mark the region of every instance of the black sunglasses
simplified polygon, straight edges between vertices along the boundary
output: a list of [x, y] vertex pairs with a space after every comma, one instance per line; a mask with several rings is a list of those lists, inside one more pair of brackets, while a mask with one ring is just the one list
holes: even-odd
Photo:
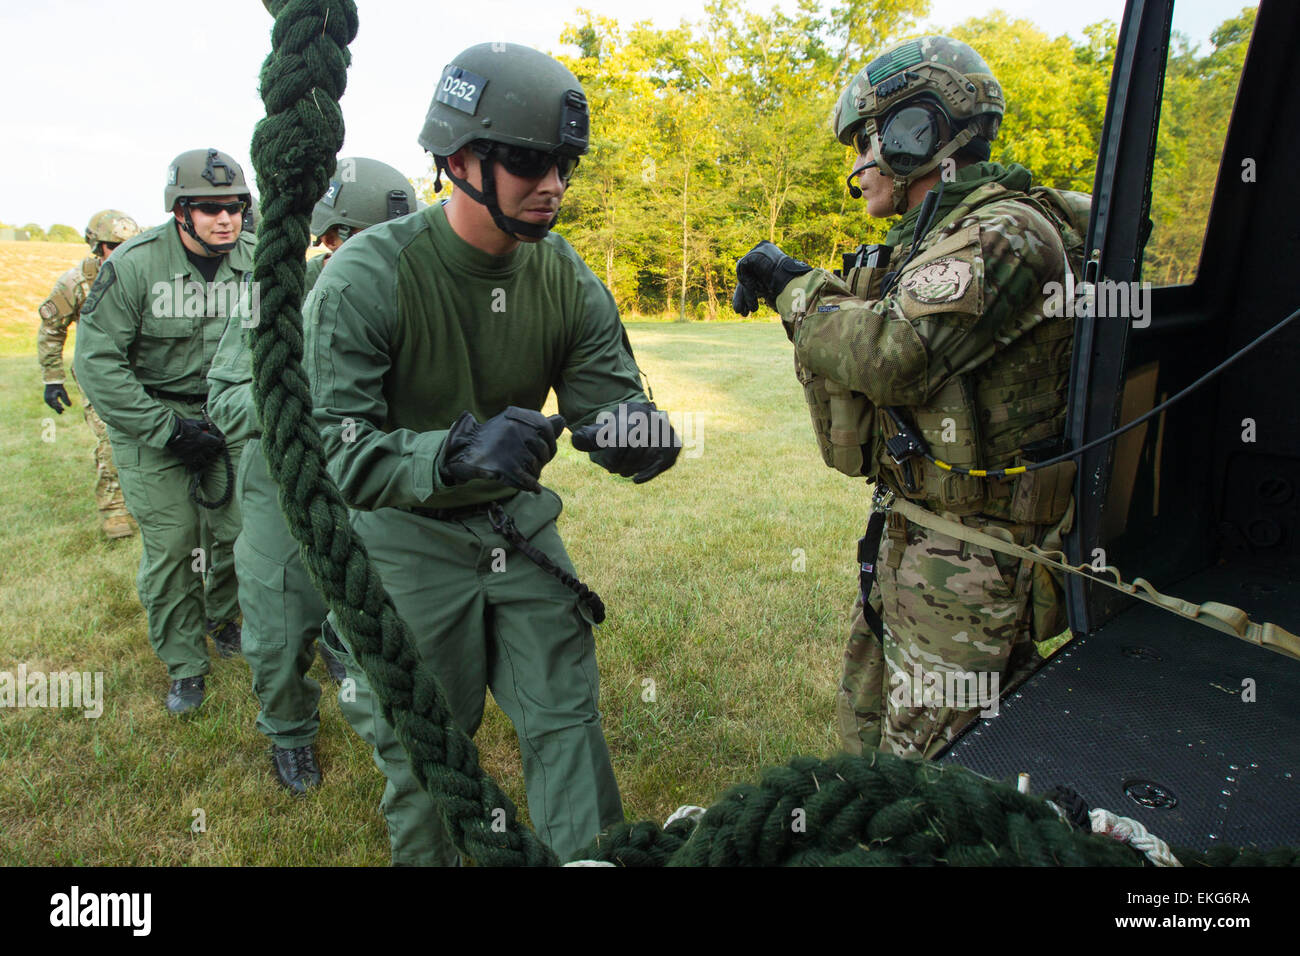
[[524, 147], [496, 144], [490, 153], [510, 174], [524, 178], [538, 178], [544, 175], [554, 166], [562, 180], [568, 182], [579, 163], [579, 157], [564, 153], [543, 151]]
[[190, 208], [196, 209], [206, 215], [215, 216], [224, 211], [232, 216], [242, 214], [248, 205], [243, 201], [221, 202], [205, 202], [189, 203]]

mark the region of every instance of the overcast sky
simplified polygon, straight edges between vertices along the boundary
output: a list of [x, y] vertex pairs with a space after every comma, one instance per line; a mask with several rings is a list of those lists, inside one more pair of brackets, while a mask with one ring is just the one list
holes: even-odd
[[[253, 127], [264, 111], [257, 93], [258, 70], [269, 48], [270, 18], [259, 0], [47, 0], [41, 3], [5, 3], [0, 22], [7, 65], [4, 104], [0, 109], [0, 220], [14, 225], [66, 223], [81, 231], [92, 212], [108, 206], [123, 209], [145, 226], [161, 222], [164, 180], [170, 159], [184, 150], [213, 146], [232, 153], [252, 178], [249, 144]], [[437, 77], [450, 57], [474, 43], [503, 40], [560, 53], [558, 36], [580, 5], [625, 24], [651, 18], [659, 27], [702, 18], [705, 0], [476, 0], [455, 5], [413, 0], [357, 0], [360, 24], [343, 105], [347, 134], [342, 155], [362, 155], [384, 160], [414, 179], [429, 168], [416, 139]], [[941, 28], [997, 8], [1033, 21], [1048, 33], [1080, 35], [1082, 26], [1106, 18], [1120, 22], [1125, 0], [933, 0], [928, 26]], [[1204, 44], [1213, 25], [1240, 9], [1247, 0], [1179, 0], [1174, 25]], [[751, 10], [770, 9], [771, 0], [750, 0]]]

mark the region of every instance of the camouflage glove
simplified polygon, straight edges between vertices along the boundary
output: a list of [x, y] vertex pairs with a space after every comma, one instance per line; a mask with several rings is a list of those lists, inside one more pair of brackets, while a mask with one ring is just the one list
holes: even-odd
[[766, 240], [759, 243], [737, 263], [738, 284], [733, 295], [733, 309], [742, 316], [747, 316], [756, 311], [760, 298], [775, 308], [776, 298], [791, 280], [812, 271], [810, 266], [785, 254], [778, 246]]
[[173, 434], [166, 444], [166, 449], [178, 457], [188, 472], [200, 471], [217, 458], [225, 447], [224, 437], [218, 432], [212, 431], [208, 422], [201, 420], [177, 418]]
[[540, 491], [539, 477], [542, 469], [557, 453], [556, 439], [564, 427], [564, 418], [558, 415], [548, 417], [534, 410], [510, 406], [505, 411], [480, 424], [467, 410], [454, 422], [444, 442], [440, 464], [435, 465], [445, 485], [456, 485], [475, 479], [495, 481], [528, 491]]
[[44, 391], [44, 402], [59, 414], [63, 412], [65, 406], [70, 408], [73, 404], [62, 383], [45, 384]]
[[604, 436], [600, 434], [608, 425], [590, 424], [572, 432], [572, 444], [575, 449], [589, 453], [592, 461], [614, 474], [633, 478], [634, 483], [644, 483], [671, 467], [680, 453], [682, 443], [670, 425], [665, 414], [652, 405], [641, 403], [627, 403], [626, 408], [626, 421], [637, 424], [637, 416], [645, 416], [645, 441], [629, 444], [627, 435]]

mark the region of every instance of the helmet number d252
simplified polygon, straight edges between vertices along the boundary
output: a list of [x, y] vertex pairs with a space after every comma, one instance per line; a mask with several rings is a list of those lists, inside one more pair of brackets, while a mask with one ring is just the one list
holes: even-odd
[[470, 71], [454, 66], [448, 66], [444, 71], [435, 95], [436, 101], [471, 115], [476, 112], [478, 102], [486, 83], [486, 79]]

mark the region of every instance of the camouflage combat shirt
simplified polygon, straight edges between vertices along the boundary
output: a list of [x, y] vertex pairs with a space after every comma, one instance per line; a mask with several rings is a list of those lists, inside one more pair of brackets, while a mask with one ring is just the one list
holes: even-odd
[[68, 270], [57, 279], [49, 297], [42, 303], [38, 310], [41, 320], [38, 336], [38, 359], [42, 371], [44, 384], [63, 384], [66, 380], [63, 364], [63, 352], [70, 324], [77, 320], [80, 309], [100, 267], [101, 261], [97, 256], [88, 255], [76, 266]]

